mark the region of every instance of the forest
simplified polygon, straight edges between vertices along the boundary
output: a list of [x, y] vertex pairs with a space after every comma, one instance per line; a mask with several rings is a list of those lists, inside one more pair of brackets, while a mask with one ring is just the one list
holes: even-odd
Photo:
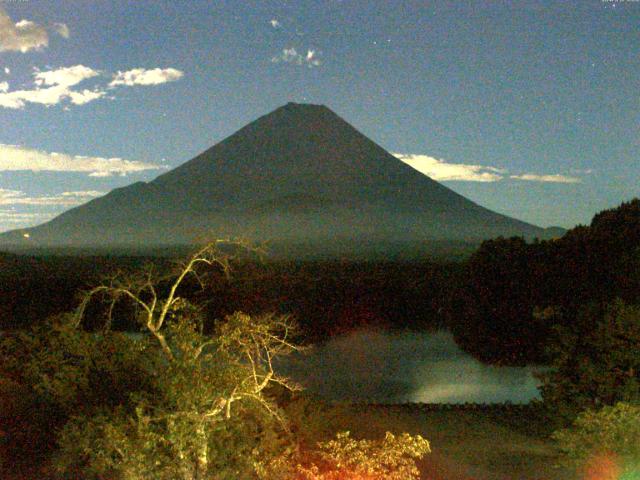
[[[272, 358], [363, 327], [415, 331], [449, 329], [463, 349], [484, 362], [498, 366], [535, 364], [553, 367], [541, 376], [541, 401], [529, 406], [527, 414], [558, 450], [558, 462], [584, 472], [601, 449], [619, 459], [620, 469], [633, 472], [640, 457], [640, 357], [640, 200], [636, 199], [596, 215], [589, 226], [577, 226], [558, 239], [529, 242], [517, 237], [487, 240], [462, 260], [454, 261], [429, 257], [408, 261], [352, 261], [348, 260], [270, 261], [259, 247], [209, 244], [180, 264], [171, 256], [0, 255], [0, 382], [0, 444], [3, 473], [18, 463], [40, 465], [51, 478], [284, 478], [317, 479], [358, 478], [421, 478], [415, 462], [431, 450], [422, 436], [389, 433], [379, 439], [354, 438], [345, 433], [323, 431], [322, 419], [335, 414], [335, 407], [299, 393], [296, 386], [272, 372]], [[142, 332], [143, 340], [134, 340], [127, 332]]]

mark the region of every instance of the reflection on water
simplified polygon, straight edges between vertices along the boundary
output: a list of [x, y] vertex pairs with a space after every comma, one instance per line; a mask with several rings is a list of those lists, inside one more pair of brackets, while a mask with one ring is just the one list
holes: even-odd
[[442, 331], [430, 333], [368, 331], [359, 331], [334, 338], [323, 344], [315, 346], [303, 356], [298, 356], [280, 367], [281, 372], [290, 376], [302, 384], [310, 391], [332, 400], [385, 403], [422, 402], [431, 403], [461, 403], [466, 402], [489, 403], [501, 402], [524, 403], [539, 397], [537, 389], [538, 382], [533, 375], [534, 367], [498, 367], [484, 365], [459, 349], [450, 333]]

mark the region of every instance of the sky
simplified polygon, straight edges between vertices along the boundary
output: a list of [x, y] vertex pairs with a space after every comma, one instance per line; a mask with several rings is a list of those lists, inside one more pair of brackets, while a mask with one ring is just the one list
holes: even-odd
[[288, 102], [324, 104], [401, 160], [485, 207], [541, 226], [588, 224], [595, 213], [640, 195], [640, 0], [485, 1], [239, 1], [0, 0], [0, 231], [39, 224], [80, 203], [136, 181], [147, 181], [185, 162], [253, 120]]

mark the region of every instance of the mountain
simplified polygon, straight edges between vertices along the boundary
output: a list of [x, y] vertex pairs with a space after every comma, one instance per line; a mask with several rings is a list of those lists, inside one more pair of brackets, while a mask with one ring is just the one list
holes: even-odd
[[193, 159], [147, 183], [137, 182], [65, 212], [45, 224], [32, 228], [16, 230], [0, 235], [0, 245], [39, 247], [67, 246], [72, 247], [159, 246], [191, 243], [206, 238], [229, 236], [294, 244], [329, 250], [338, 245], [408, 244], [429, 241], [477, 241], [490, 237], [520, 235], [529, 238], [546, 236], [544, 229], [493, 212], [474, 203], [408, 166], [369, 139], [325, 106], [290, 103], [254, 121]]

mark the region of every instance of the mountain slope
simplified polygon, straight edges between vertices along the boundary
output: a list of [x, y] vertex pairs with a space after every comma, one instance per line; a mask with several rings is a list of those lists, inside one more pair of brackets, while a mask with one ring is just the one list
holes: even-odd
[[326, 107], [290, 103], [256, 120], [193, 159], [147, 183], [139, 182], [112, 192], [66, 212], [45, 224], [0, 235], [0, 244], [28, 244], [36, 246], [106, 246], [184, 244], [206, 237], [227, 235], [285, 242], [308, 242], [327, 245], [333, 242], [419, 242], [427, 240], [477, 240], [502, 235], [545, 236], [544, 230], [483, 208], [406, 165], [366, 137]]

